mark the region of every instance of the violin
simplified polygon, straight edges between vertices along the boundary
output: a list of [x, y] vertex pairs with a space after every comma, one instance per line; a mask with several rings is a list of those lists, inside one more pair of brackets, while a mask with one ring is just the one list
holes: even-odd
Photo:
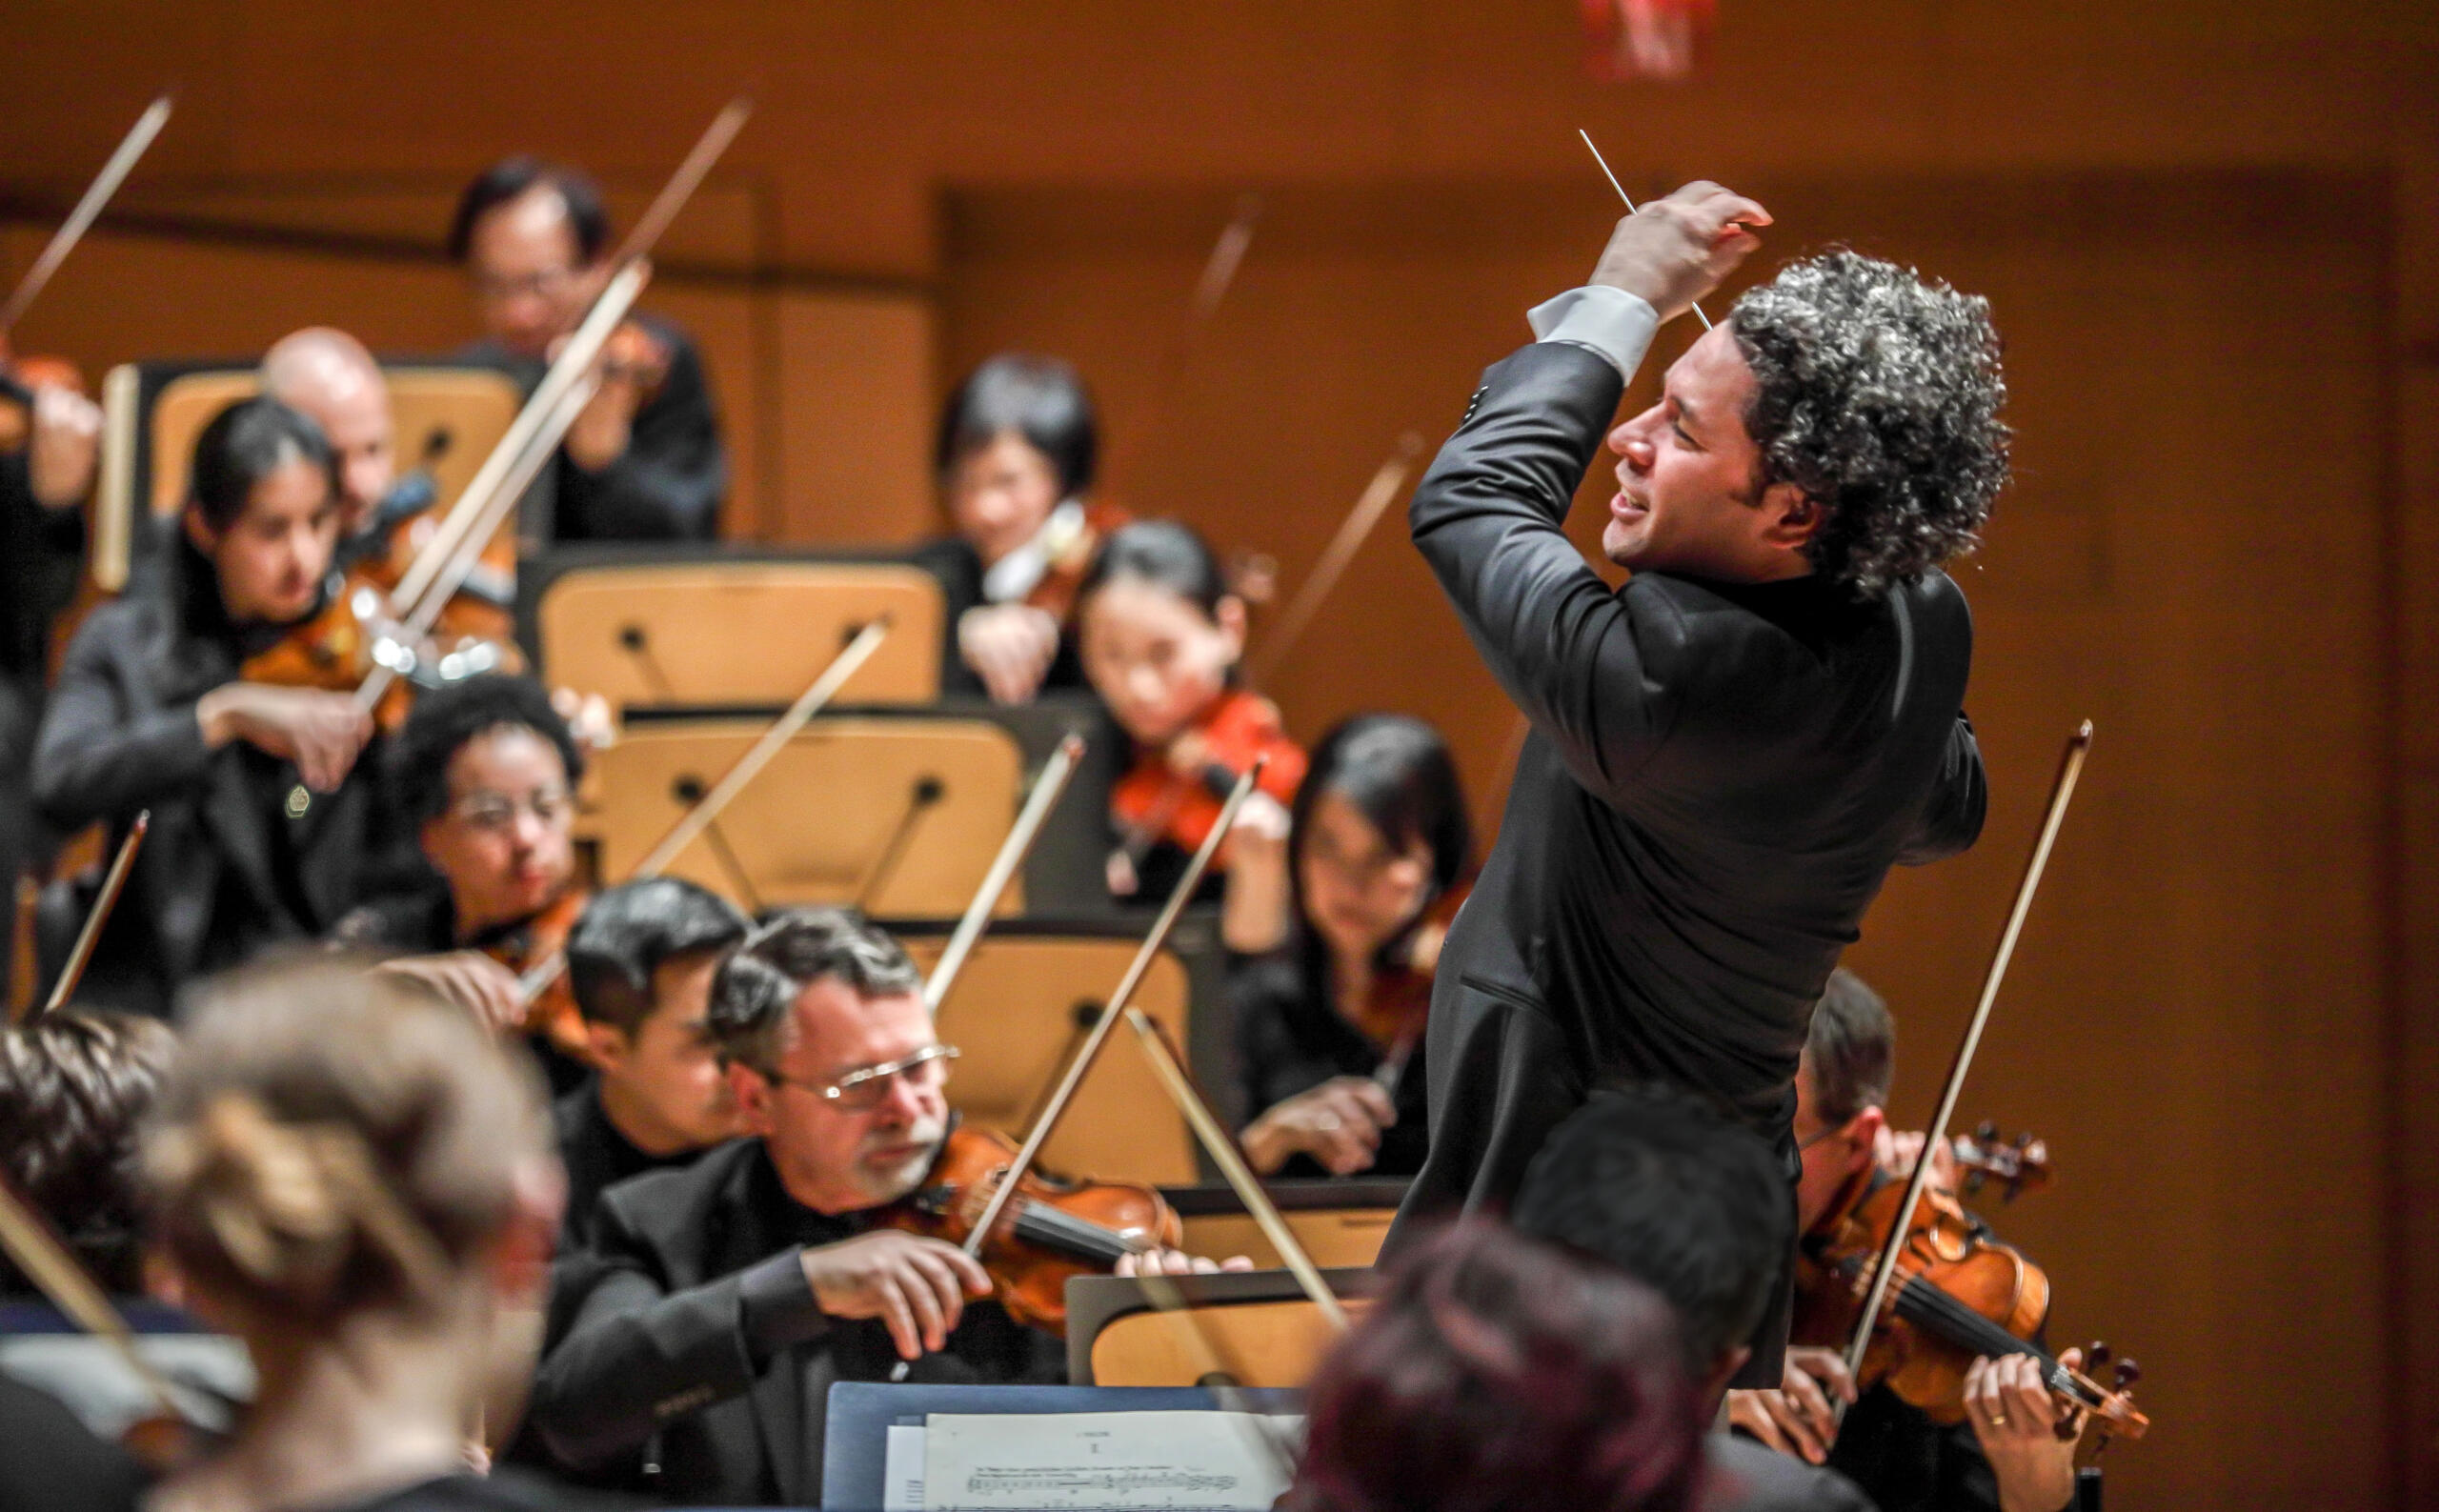
[[1347, 1013], [1351, 1022], [1371, 1040], [1386, 1047], [1381, 1061], [1373, 1073], [1373, 1080], [1393, 1097], [1425, 1032], [1441, 946], [1471, 890], [1475, 878], [1466, 876], [1441, 892], [1403, 934], [1389, 963], [1377, 968], [1363, 1000]]
[[674, 354], [668, 342], [639, 320], [628, 319], [615, 329], [604, 347], [600, 370], [603, 384], [623, 384], [633, 390], [637, 407], [655, 397], [668, 376]]
[[1096, 501], [1086, 503], [1081, 518], [1071, 528], [1054, 531], [1045, 544], [1048, 564], [1041, 577], [1022, 599], [1027, 606], [1043, 611], [1064, 626], [1071, 621], [1079, 587], [1104, 538], [1132, 520], [1130, 513], [1116, 504]]
[[551, 904], [498, 940], [483, 948], [483, 953], [519, 977], [526, 1003], [525, 1030], [547, 1040], [554, 1049], [583, 1063], [592, 1063], [584, 1020], [574, 996], [571, 979], [564, 968], [566, 941], [594, 896], [589, 888], [572, 881]]
[[[2046, 1273], [1961, 1206], [1955, 1197], [1935, 1185], [1925, 1187], [1899, 1255], [1887, 1304], [1879, 1315], [1857, 1379], [1859, 1390], [1885, 1381], [1897, 1396], [1942, 1425], [1965, 1419], [1965, 1378], [1975, 1359], [2025, 1353], [2037, 1359], [2052, 1395], [2127, 1438], [2140, 1438], [2149, 1425], [2127, 1390], [2141, 1374], [2133, 1361], [2117, 1361], [2114, 1390], [2066, 1365], [2032, 1341], [2046, 1320], [2052, 1293]], [[1843, 1346], [1854, 1331], [1906, 1185], [1869, 1171], [1861, 1173], [1838, 1209], [1799, 1245], [1791, 1343]]]
[[[1241, 688], [1227, 691], [1167, 748], [1139, 747], [1133, 766], [1113, 786], [1109, 806], [1123, 843], [1112, 865], [1113, 881], [1127, 879], [1152, 847], [1163, 841], [1190, 854], [1212, 833], [1229, 786], [1260, 757], [1269, 757], [1259, 789], [1282, 804], [1291, 803], [1306, 771], [1307, 756], [1286, 734], [1276, 705]], [[1191, 774], [1179, 771], [1172, 757], [1181, 747], [1194, 753], [1199, 770]]]
[[[1066, 1320], [1064, 1286], [1070, 1276], [1105, 1275], [1125, 1256], [1182, 1243], [1182, 1222], [1154, 1188], [1127, 1183], [1075, 1180], [1051, 1176], [1036, 1168], [1023, 1174], [978, 1255], [1002, 1306], [1018, 1321], [1055, 1333], [1063, 1333]], [[964, 1245], [1019, 1151], [1015, 1141], [997, 1132], [954, 1124], [918, 1189], [875, 1215], [879, 1224]]]

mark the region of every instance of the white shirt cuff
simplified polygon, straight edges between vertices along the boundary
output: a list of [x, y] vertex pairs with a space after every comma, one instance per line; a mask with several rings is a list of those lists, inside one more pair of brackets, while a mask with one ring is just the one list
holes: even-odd
[[1644, 299], [1613, 286], [1592, 285], [1570, 290], [1529, 311], [1528, 319], [1539, 341], [1575, 344], [1594, 352], [1630, 381], [1653, 338], [1660, 321], [1656, 312]]

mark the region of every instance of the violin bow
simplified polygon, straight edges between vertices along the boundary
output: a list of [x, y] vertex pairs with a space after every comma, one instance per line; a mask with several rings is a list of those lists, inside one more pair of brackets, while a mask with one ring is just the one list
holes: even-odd
[[936, 1016], [990, 920], [993, 912], [1018, 869], [1026, 857], [1048, 815], [1064, 791], [1085, 746], [1081, 736], [1072, 732], [1064, 736], [1036, 779], [1028, 797], [983, 879], [924, 983], [925, 1007]]
[[0, 1179], [0, 1249], [66, 1318], [105, 1343], [133, 1374], [166, 1417], [191, 1423], [193, 1416], [179, 1401], [174, 1387], [135, 1347], [133, 1331], [111, 1302], [104, 1289], [85, 1272], [68, 1249], [5, 1179]]
[[[592, 366], [650, 279], [649, 253], [744, 125], [753, 106], [742, 96], [730, 101], [717, 114], [617, 251], [614, 275], [493, 452], [408, 569], [393, 598], [427, 629], [447, 600], [523, 489], [507, 487], [510, 474], [523, 468], [528, 480], [555, 449], [585, 402], [568, 400], [580, 386], [590, 399]], [[395, 675], [384, 665], [368, 677], [371, 696], [359, 691], [359, 705], [370, 709]], [[461, 553], [470, 556], [444, 591], [438, 581]], [[505, 493], [511, 503], [494, 508], [494, 494]], [[529, 463], [523, 454], [530, 449], [538, 454]], [[426, 595], [437, 598], [426, 615]]]
[[123, 890], [135, 857], [149, 832], [150, 810], [140, 811], [119, 846], [95, 900], [74, 942], [71, 952], [45, 1002], [29, 1018], [36, 1018], [64, 1007], [74, 993], [95, 948], [101, 931]]
[[[1858, 1377], [1880, 1314], [1889, 1294], [1912, 1220], [1935, 1165], [1929, 1155], [1945, 1139], [1948, 1125], [2088, 753], [2094, 731], [2088, 718], [2067, 739], [2042, 824], [1977, 1003], [1947, 1074], [1932, 1122], [1885, 1243], [1845, 1356], [1846, 1368]], [[2078, 1394], [2053, 1381], [2052, 1389], [2072, 1397]]]
[[155, 98], [132, 125], [91, 184], [0, 309], [0, 337], [11, 331], [84, 236], [165, 125], [173, 108], [173, 93], [166, 91]]
[[1122, 477], [1138, 456], [1154, 454], [1175, 410], [1178, 393], [1191, 366], [1202, 333], [1217, 313], [1232, 286], [1246, 255], [1262, 211], [1260, 195], [1248, 192], [1239, 197], [1232, 216], [1219, 233], [1197, 280], [1185, 321], [1179, 327], [1160, 356], [1142, 421], [1130, 434], [1134, 444], [1115, 446], [1101, 472], [1104, 476]]
[[[1638, 207], [1623, 189], [1586, 130], [1579, 129], [1579, 134], [1603, 173], [1630, 214], [1639, 212]], [[1712, 329], [1713, 323], [1697, 301], [1689, 301], [1692, 311], [1705, 331]]]
[[[657, 877], [685, 850], [867, 662], [889, 634], [892, 619], [886, 613], [869, 623], [839, 652], [790, 707], [747, 750], [711, 790], [683, 814], [629, 876], [628, 881]], [[566, 968], [565, 951], [558, 951], [529, 970], [519, 981], [524, 1002], [530, 1004], [554, 983]]]
[[1248, 670], [1248, 680], [1255, 688], [1265, 686], [1296, 644], [1376, 526], [1397, 497], [1423, 447], [1422, 436], [1410, 431], [1401, 435], [1389, 457], [1380, 466], [1267, 637]]

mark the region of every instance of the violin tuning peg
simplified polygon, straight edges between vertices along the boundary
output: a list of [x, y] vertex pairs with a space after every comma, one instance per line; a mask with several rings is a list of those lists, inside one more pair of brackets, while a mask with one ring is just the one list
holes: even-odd
[[2138, 1363], [2131, 1357], [2117, 1361], [2113, 1377], [2114, 1388], [2121, 1392], [2129, 1389], [2142, 1379], [2143, 1373]]
[[2114, 1356], [2106, 1341], [2095, 1340], [2086, 1348], [2083, 1368], [2086, 1375], [2094, 1375], [2106, 1368]]
[[1985, 1119], [1976, 1125], [1974, 1136], [1975, 1140], [1985, 1147], [1997, 1143], [1999, 1137], [1998, 1126], [1994, 1120]]

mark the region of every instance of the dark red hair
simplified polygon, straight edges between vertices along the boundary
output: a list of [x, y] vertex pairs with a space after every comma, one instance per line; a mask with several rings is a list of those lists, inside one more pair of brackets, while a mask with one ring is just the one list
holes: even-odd
[[1562, 1507], [1587, 1512], [1677, 1512], [1694, 1506], [1702, 1482], [1705, 1418], [1666, 1303], [1642, 1284], [1488, 1220], [1469, 1220], [1436, 1234], [1401, 1257], [1375, 1306], [1326, 1361], [1309, 1388], [1307, 1450], [1294, 1486], [1280, 1505], [1288, 1512], [1480, 1512]]

